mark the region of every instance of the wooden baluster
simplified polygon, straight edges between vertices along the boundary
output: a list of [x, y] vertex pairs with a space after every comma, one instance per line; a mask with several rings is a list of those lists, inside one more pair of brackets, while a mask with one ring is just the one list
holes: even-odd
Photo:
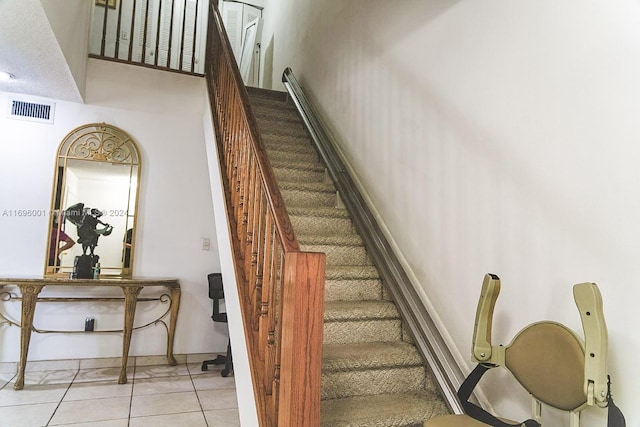
[[[250, 300], [258, 312], [262, 285], [264, 266], [265, 227], [265, 198], [261, 191], [262, 190], [261, 183], [257, 181], [254, 195], [256, 202], [254, 212], [254, 225], [255, 231], [252, 244], [252, 276], [249, 278], [252, 285], [249, 289], [250, 295]], [[258, 171], [256, 173], [259, 179]]]
[[246, 225], [245, 256], [245, 269], [248, 273], [247, 277], [251, 288], [254, 283], [254, 268], [255, 264], [253, 239], [256, 231], [255, 216], [256, 207], [259, 203], [258, 199], [255, 198], [256, 180], [256, 169], [255, 158], [252, 156], [250, 160], [249, 176], [246, 194], [246, 206], [245, 211]]
[[[261, 342], [266, 344], [267, 338], [267, 330], [266, 319], [268, 315], [268, 297], [272, 284], [272, 274], [274, 247], [275, 242], [273, 240], [274, 233], [272, 217], [267, 210], [265, 220], [264, 251], [264, 257], [262, 261], [262, 266], [263, 274], [261, 287], [256, 290], [255, 300], [256, 308], [255, 314], [257, 314], [255, 325], [259, 333]], [[263, 359], [263, 353], [261, 353], [261, 359]], [[260, 351], [264, 349], [261, 346]]]

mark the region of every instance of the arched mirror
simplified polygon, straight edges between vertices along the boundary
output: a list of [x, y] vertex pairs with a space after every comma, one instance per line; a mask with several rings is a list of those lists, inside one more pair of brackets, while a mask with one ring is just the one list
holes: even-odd
[[141, 163], [138, 150], [132, 138], [122, 130], [106, 123], [94, 123], [82, 126], [69, 133], [60, 144], [57, 157], [51, 207], [45, 276], [59, 276], [83, 279], [106, 277], [131, 277], [135, 244], [136, 217]]

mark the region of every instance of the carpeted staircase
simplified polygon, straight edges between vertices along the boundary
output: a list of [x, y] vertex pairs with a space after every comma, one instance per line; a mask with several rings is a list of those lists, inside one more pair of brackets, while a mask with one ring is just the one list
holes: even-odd
[[447, 413], [448, 409], [438, 393], [431, 374], [403, 327], [400, 317], [350, 220], [348, 212], [341, 207], [334, 188], [301, 120], [292, 103], [286, 101], [286, 93], [248, 88], [253, 111], [257, 116], [259, 128], [302, 250], [327, 253], [324, 329], [321, 423], [322, 427], [366, 427], [419, 426], [428, 418]]

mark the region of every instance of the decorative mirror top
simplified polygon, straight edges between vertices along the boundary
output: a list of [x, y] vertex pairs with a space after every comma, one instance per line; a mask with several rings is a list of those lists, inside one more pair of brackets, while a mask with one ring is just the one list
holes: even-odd
[[76, 129], [67, 136], [61, 145], [59, 151], [59, 156], [69, 158], [109, 162], [116, 163], [139, 164], [139, 156], [137, 148], [129, 136], [123, 131], [113, 126], [103, 123], [101, 124], [89, 124]]

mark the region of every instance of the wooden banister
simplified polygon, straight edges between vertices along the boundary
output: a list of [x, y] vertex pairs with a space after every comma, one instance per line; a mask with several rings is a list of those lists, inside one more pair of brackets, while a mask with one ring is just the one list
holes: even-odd
[[234, 262], [259, 421], [263, 427], [316, 427], [320, 425], [320, 398], [325, 268], [325, 254], [300, 251], [293, 229], [249, 103], [249, 98], [231, 49], [215, 0], [209, 10], [206, 75], [226, 200]]

